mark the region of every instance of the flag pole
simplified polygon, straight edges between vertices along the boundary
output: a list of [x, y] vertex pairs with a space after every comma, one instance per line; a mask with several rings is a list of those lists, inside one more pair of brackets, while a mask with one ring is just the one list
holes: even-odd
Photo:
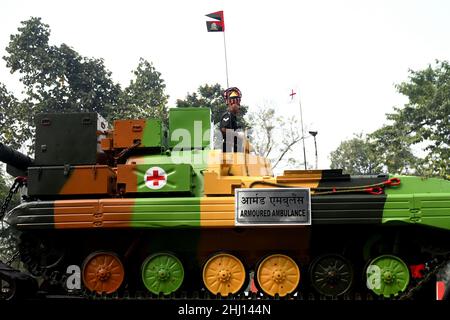
[[225, 34], [225, 30], [223, 30], [224, 47], [225, 58], [226, 74], [227, 88], [229, 88], [228, 71], [227, 58], [226, 45]]
[[207, 21], [206, 23], [208, 32], [213, 31], [217, 32], [222, 32], [223, 34], [224, 47], [225, 61], [226, 74], [227, 88], [229, 88], [228, 67], [226, 45], [225, 28], [224, 19], [223, 10], [219, 11], [205, 15], [208, 17], [215, 19], [217, 21]]
[[303, 144], [303, 148], [304, 166], [305, 170], [307, 170], [306, 158], [305, 143], [304, 130], [303, 123], [303, 119], [301, 103], [300, 93], [299, 95], [299, 103], [300, 111], [301, 129], [301, 135]]

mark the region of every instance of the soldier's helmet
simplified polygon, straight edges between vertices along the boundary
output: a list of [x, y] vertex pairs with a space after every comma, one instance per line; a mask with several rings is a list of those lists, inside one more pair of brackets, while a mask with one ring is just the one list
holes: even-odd
[[229, 101], [228, 100], [233, 98], [235, 99], [239, 99], [240, 100], [242, 96], [241, 91], [236, 87], [231, 87], [227, 89], [223, 92], [223, 97], [225, 101]]

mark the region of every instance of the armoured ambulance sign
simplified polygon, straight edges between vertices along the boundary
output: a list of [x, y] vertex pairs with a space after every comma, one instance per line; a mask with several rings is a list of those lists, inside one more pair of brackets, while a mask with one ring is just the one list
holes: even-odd
[[167, 181], [167, 175], [165, 171], [162, 168], [158, 167], [150, 167], [146, 172], [144, 176], [144, 181], [146, 186], [151, 189], [160, 189], [166, 185]]
[[311, 204], [310, 189], [306, 188], [266, 188], [262, 189], [235, 189], [235, 225], [240, 226], [248, 226], [297, 225], [311, 225]]

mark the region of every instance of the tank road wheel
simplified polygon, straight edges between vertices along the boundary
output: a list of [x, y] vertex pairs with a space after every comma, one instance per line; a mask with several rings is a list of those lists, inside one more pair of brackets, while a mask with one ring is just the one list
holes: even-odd
[[367, 282], [367, 287], [379, 296], [389, 297], [398, 295], [400, 293], [405, 291], [409, 283], [410, 275], [407, 265], [398, 257], [391, 255], [382, 255], [372, 260], [369, 264], [366, 270]]
[[123, 265], [117, 255], [112, 252], [105, 252], [101, 251], [99, 252], [95, 252], [89, 255], [83, 262], [82, 277], [83, 282], [86, 288], [93, 292], [100, 294], [105, 293], [109, 294], [117, 291], [123, 282], [125, 273]]
[[39, 235], [30, 234], [26, 234], [21, 240], [19, 245], [23, 261], [27, 261], [28, 270], [35, 276], [41, 276], [46, 269], [50, 269], [60, 264], [66, 254], [65, 250], [61, 245], [61, 241], [53, 241], [45, 237], [39, 238]]
[[234, 294], [241, 290], [246, 280], [246, 273], [244, 265], [238, 258], [233, 255], [225, 253], [220, 253], [211, 257], [205, 264], [203, 268], [203, 281], [205, 286], [212, 294], [226, 296], [230, 294]]
[[151, 293], [158, 294], [163, 293], [164, 295], [168, 295], [178, 290], [180, 287], [184, 279], [184, 269], [180, 260], [176, 257], [168, 253], [156, 253], [146, 258], [142, 265], [141, 272], [142, 280], [145, 286]]
[[15, 280], [11, 279], [2, 279], [0, 276], [0, 301], [5, 300], [11, 300], [15, 298], [16, 294], [16, 284]]
[[258, 266], [256, 273], [256, 279], [259, 286], [266, 294], [273, 297], [277, 295], [282, 297], [293, 292], [297, 287], [300, 281], [300, 269], [294, 260], [286, 255], [278, 254], [274, 254], [265, 258]]
[[326, 254], [316, 258], [311, 265], [310, 272], [310, 277], [311, 283], [315, 290], [319, 293], [326, 296], [333, 296], [333, 297], [341, 295], [347, 292], [350, 288], [353, 282], [354, 273], [350, 262], [342, 256], [335, 254]]

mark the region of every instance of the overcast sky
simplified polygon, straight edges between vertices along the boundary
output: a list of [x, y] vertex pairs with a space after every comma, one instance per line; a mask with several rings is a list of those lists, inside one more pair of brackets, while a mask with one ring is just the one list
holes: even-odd
[[[450, 0], [392, 0], [388, 1], [340, 0], [288, 1], [190, 0], [131, 0], [123, 1], [103, 0], [52, 1], [34, 0], [1, 0], [0, 5], [0, 55], [4, 57], [10, 34], [16, 33], [21, 21], [37, 15], [51, 28], [50, 43], [56, 45], [66, 43], [83, 56], [103, 58], [114, 79], [127, 86], [140, 56], [152, 62], [165, 81], [171, 105], [205, 83], [226, 85], [223, 39], [223, 33], [208, 33], [206, 29], [207, 13], [224, 10], [230, 86], [238, 86], [243, 92], [242, 103], [254, 108], [263, 104], [275, 107], [281, 113], [299, 116], [299, 101], [290, 102], [289, 91], [294, 88], [301, 99], [305, 130], [318, 130], [317, 140], [320, 168], [327, 168], [329, 164], [328, 154], [344, 140], [359, 132], [368, 133], [382, 126], [385, 121], [385, 113], [392, 111], [393, 106], [400, 106], [406, 101], [395, 89], [394, 84], [407, 80], [409, 68], [421, 70], [436, 59], [447, 60], [450, 56]], [[0, 60], [0, 79], [12, 92], [19, 93], [18, 76], [9, 74], [5, 61]], [[306, 139], [307, 161], [314, 163], [314, 147], [312, 139]]]

